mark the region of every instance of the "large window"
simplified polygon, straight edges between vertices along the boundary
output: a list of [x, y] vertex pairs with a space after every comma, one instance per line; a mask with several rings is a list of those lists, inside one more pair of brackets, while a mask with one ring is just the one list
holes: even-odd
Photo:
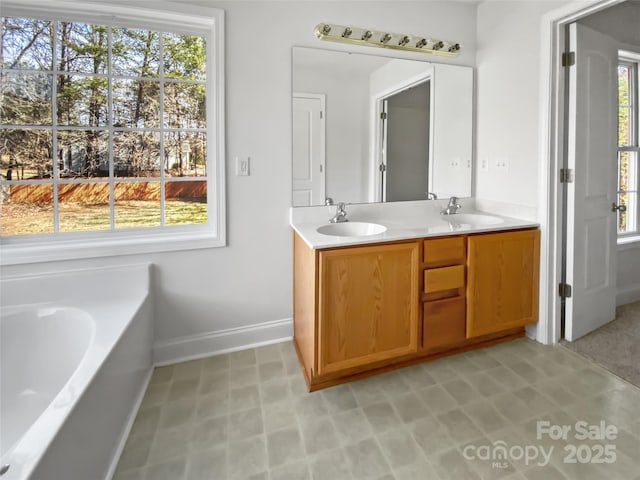
[[74, 11], [73, 20], [60, 20], [43, 12], [26, 15], [6, 15], [1, 19], [0, 98], [0, 129], [1, 237], [4, 245], [37, 241], [73, 240], [75, 233], [82, 241], [136, 238], [138, 243], [159, 234], [164, 242], [171, 233], [207, 232], [219, 239], [221, 185], [220, 176], [221, 129], [219, 125], [221, 106], [217, 101], [220, 60], [213, 54], [216, 37], [200, 24], [185, 29], [184, 20], [170, 23], [133, 15], [109, 23]]
[[640, 232], [640, 214], [638, 194], [640, 185], [640, 180], [638, 160], [640, 153], [639, 139], [640, 135], [639, 126], [640, 122], [638, 98], [639, 96], [638, 67], [640, 56], [626, 54], [620, 57], [618, 68], [618, 94], [619, 98], [618, 121], [618, 205], [625, 205], [627, 210], [618, 212], [618, 234], [622, 237], [637, 236]]

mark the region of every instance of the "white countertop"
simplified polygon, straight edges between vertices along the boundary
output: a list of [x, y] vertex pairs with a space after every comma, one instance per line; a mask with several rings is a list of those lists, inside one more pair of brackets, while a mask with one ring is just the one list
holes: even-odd
[[537, 222], [472, 210], [473, 202], [466, 202], [462, 199], [463, 208], [458, 213], [490, 215], [502, 219], [501, 223], [486, 225], [474, 225], [455, 221], [455, 215], [447, 216], [439, 214], [443, 207], [441, 201], [402, 202], [391, 204], [369, 204], [347, 205], [346, 209], [348, 220], [354, 222], [369, 222], [383, 225], [388, 229], [380, 234], [365, 236], [336, 236], [317, 233], [318, 226], [329, 224], [329, 219], [335, 213], [336, 207], [330, 206], [295, 208], [291, 210], [291, 226], [311, 249], [316, 249], [369, 244], [427, 237], [433, 237], [539, 227]]

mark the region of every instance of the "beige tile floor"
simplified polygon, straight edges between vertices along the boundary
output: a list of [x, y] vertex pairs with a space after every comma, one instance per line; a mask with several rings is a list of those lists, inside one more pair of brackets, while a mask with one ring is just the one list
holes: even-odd
[[[640, 390], [574, 353], [557, 346], [545, 346], [523, 339], [488, 348], [448, 357], [308, 394], [291, 342], [156, 368], [132, 429], [114, 478], [118, 480], [209, 479], [321, 480], [490, 479], [576, 479], [640, 480]], [[575, 439], [578, 420], [593, 428], [601, 422], [618, 428], [615, 440]], [[572, 427], [566, 439], [537, 438], [537, 421], [548, 421], [550, 425]], [[491, 460], [465, 457], [464, 452], [485, 456], [498, 446], [507, 447], [508, 461], [495, 466]], [[527, 461], [518, 454], [526, 449], [540, 454], [540, 448], [550, 453], [547, 465], [538, 466], [542, 459]], [[580, 463], [606, 458], [605, 448], [615, 451], [614, 463]], [[577, 463], [565, 463], [573, 450]]]

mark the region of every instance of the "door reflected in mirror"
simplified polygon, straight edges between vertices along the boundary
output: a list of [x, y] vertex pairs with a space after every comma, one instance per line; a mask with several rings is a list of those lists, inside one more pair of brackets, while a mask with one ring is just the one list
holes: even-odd
[[473, 76], [471, 67], [447, 65], [421, 61], [300, 47], [293, 47], [292, 110], [293, 206], [323, 205], [330, 199], [352, 203], [413, 200], [454, 196], [463, 197], [471, 195], [472, 149]]

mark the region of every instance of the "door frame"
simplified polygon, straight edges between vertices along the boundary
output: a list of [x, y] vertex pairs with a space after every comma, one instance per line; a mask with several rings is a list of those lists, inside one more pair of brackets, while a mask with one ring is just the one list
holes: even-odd
[[[323, 200], [323, 204], [326, 199], [326, 96], [324, 93], [292, 92], [292, 119], [295, 106], [293, 104], [295, 98], [318, 100], [320, 103], [321, 114], [320, 127], [320, 163], [322, 176], [321, 177], [321, 189]], [[293, 180], [292, 182], [292, 198], [293, 196]], [[312, 199], [310, 207], [314, 205]], [[292, 139], [292, 151], [293, 149], [293, 137]]]
[[371, 96], [370, 103], [370, 144], [369, 151], [373, 153], [370, 157], [369, 166], [370, 177], [369, 186], [369, 193], [370, 201], [378, 202], [382, 201], [381, 181], [381, 177], [379, 169], [383, 154], [381, 146], [383, 135], [383, 125], [380, 121], [380, 116], [383, 110], [383, 102], [388, 98], [427, 81], [431, 81], [430, 86], [430, 110], [431, 120], [429, 126], [430, 131], [429, 154], [429, 168], [432, 168], [432, 160], [433, 116], [433, 106], [434, 70], [433, 67], [428, 71], [424, 72], [408, 78], [389, 88], [376, 94]]
[[558, 287], [563, 277], [564, 267], [564, 230], [566, 223], [564, 189], [559, 180], [559, 170], [567, 164], [565, 133], [565, 123], [567, 112], [565, 106], [567, 97], [565, 68], [561, 66], [561, 57], [566, 45], [566, 26], [582, 18], [623, 2], [625, 0], [591, 0], [587, 2], [575, 0], [569, 4], [546, 14], [542, 18], [541, 32], [540, 95], [541, 102], [540, 121], [540, 150], [544, 160], [540, 164], [540, 186], [538, 194], [540, 208], [538, 215], [542, 230], [540, 279], [542, 287], [539, 294], [541, 322], [536, 327], [535, 336], [538, 341], [547, 344], [557, 343], [561, 338], [562, 301], [558, 293]]

